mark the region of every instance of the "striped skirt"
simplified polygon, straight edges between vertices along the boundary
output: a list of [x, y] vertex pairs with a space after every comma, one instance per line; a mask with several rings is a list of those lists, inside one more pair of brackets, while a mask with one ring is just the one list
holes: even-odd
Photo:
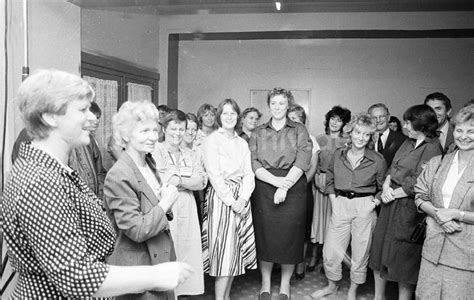
[[[237, 214], [219, 198], [211, 184], [206, 193], [206, 199], [203, 212], [202, 240], [204, 272], [209, 273], [210, 276], [237, 276], [245, 273], [245, 269], [256, 269], [257, 265], [256, 254], [255, 241], [250, 204], [249, 200], [242, 214]], [[226, 181], [226, 183], [233, 193], [235, 199], [237, 198], [240, 186], [240, 182]]]

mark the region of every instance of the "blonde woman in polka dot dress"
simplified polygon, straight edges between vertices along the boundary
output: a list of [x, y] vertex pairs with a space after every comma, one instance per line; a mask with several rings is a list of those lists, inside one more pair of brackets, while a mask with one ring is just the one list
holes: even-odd
[[89, 108], [94, 92], [86, 82], [76, 75], [54, 70], [42, 70], [27, 78], [19, 88], [17, 100], [28, 133], [33, 142], [21, 143], [19, 156], [14, 165], [5, 190], [3, 206], [3, 228], [12, 267], [19, 275], [12, 297], [16, 299], [46, 299], [71, 298], [108, 297], [154, 289], [166, 290], [173, 289], [188, 277], [191, 271], [187, 264], [171, 263], [155, 266], [121, 267], [105, 264], [105, 258], [113, 252], [115, 233], [98, 199], [76, 172], [67, 166], [70, 152], [75, 148], [89, 144], [89, 133], [86, 129], [93, 118]]

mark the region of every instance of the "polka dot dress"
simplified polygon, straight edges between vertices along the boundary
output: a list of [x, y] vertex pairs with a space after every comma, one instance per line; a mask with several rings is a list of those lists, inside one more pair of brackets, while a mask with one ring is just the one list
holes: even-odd
[[20, 276], [12, 297], [21, 299], [30, 298], [84, 298], [92, 296], [106, 278], [109, 268], [104, 262], [106, 257], [112, 253], [115, 240], [115, 234], [109, 220], [101, 207], [100, 201], [79, 177], [76, 171], [68, 170], [57, 161], [42, 151], [33, 147], [28, 142], [20, 147], [20, 157], [16, 161], [4, 193], [3, 212], [4, 222], [3, 226], [4, 234], [8, 247], [12, 266]]

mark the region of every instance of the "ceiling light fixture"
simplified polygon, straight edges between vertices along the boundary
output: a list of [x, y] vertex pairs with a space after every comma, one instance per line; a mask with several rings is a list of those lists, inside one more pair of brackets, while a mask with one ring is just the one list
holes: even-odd
[[275, 1], [275, 7], [277, 11], [280, 11], [281, 9], [282, 3], [279, 1]]

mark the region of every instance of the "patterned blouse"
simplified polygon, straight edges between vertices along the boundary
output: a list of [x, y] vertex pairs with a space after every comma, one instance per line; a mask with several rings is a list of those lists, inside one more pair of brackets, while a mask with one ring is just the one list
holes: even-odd
[[110, 222], [101, 207], [101, 202], [79, 177], [77, 172], [65, 167], [52, 157], [28, 143], [23, 143], [20, 148], [20, 154], [13, 167], [10, 179], [6, 187], [3, 208], [4, 222], [3, 226], [4, 234], [9, 250], [8, 254], [15, 271], [19, 273], [18, 283], [13, 293], [15, 299], [38, 298], [80, 298], [91, 297], [99, 288], [107, 276], [109, 268], [104, 262], [106, 257], [112, 253], [115, 241], [115, 234]]

